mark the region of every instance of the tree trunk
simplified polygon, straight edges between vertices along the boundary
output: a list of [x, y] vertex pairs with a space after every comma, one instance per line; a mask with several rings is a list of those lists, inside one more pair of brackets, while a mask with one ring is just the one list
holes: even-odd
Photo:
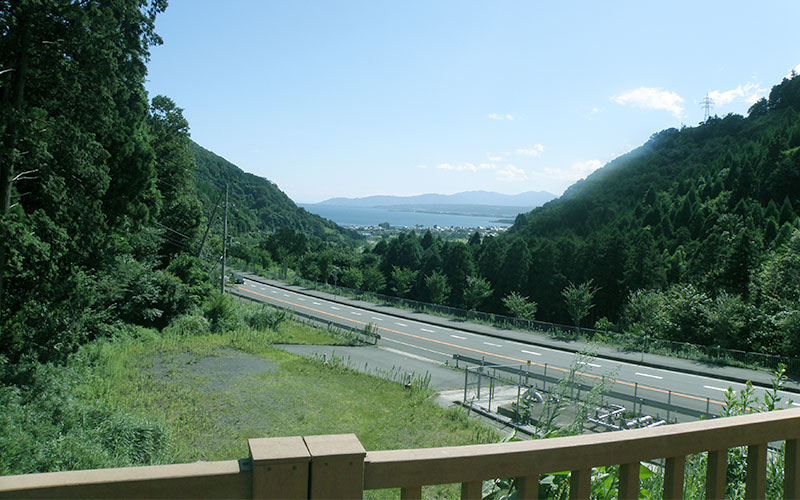
[[16, 3], [17, 9], [16, 16], [16, 26], [10, 27], [17, 30], [17, 50], [16, 55], [12, 60], [15, 65], [10, 73], [11, 85], [4, 91], [2, 108], [8, 110], [7, 117], [8, 121], [2, 131], [3, 154], [0, 158], [0, 328], [2, 328], [3, 316], [4, 278], [6, 272], [8, 255], [7, 247], [10, 243], [10, 236], [8, 232], [8, 217], [11, 204], [11, 185], [15, 169], [16, 152], [20, 127], [20, 122], [23, 118], [24, 93], [28, 69], [30, 41], [31, 35], [20, 7]]

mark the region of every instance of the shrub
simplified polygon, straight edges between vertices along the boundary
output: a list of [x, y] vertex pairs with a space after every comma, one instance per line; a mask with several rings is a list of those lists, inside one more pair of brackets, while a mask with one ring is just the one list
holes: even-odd
[[277, 329], [281, 323], [288, 319], [287, 311], [282, 309], [276, 309], [266, 306], [262, 306], [254, 311], [247, 317], [247, 321], [250, 327], [259, 330], [277, 330]]
[[204, 306], [204, 314], [210, 323], [212, 332], [219, 333], [236, 329], [240, 324], [239, 316], [237, 313], [237, 305], [232, 297], [219, 293], [214, 293]]
[[211, 330], [211, 323], [206, 317], [198, 313], [184, 314], [173, 320], [165, 330], [168, 333], [173, 333], [181, 335], [203, 335], [208, 334]]

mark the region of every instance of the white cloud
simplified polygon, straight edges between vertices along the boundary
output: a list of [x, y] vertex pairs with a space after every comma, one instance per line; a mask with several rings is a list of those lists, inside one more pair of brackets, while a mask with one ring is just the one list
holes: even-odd
[[740, 85], [733, 89], [724, 91], [715, 90], [708, 93], [708, 96], [713, 100], [715, 105], [725, 105], [739, 99], [751, 104], [757, 101], [766, 94], [767, 89], [760, 88], [756, 83], [749, 83], [744, 86]]
[[789, 79], [793, 78], [793, 72], [795, 76], [799, 74], [800, 74], [800, 64], [798, 64], [784, 77]]
[[544, 146], [540, 144], [536, 144], [531, 148], [524, 148], [516, 149], [516, 152], [521, 155], [539, 157], [544, 150]]
[[496, 180], [503, 182], [518, 182], [527, 181], [528, 177], [524, 170], [515, 166], [511, 164], [507, 164], [505, 168], [498, 170]]
[[424, 164], [419, 164], [421, 165], [417, 165], [416, 168], [423, 169], [427, 169], [428, 167], [428, 166]]
[[602, 167], [603, 163], [599, 160], [594, 159], [583, 162], [577, 162], [572, 165], [571, 169], [575, 174], [580, 176], [580, 178], [584, 178], [596, 170]]
[[513, 121], [514, 119], [513, 115], [509, 114], [501, 115], [496, 113], [492, 113], [486, 116], [491, 119], [494, 120], [506, 120]]
[[544, 177], [557, 180], [573, 182], [586, 177], [593, 172], [604, 165], [600, 160], [593, 159], [581, 162], [575, 162], [570, 168], [564, 169], [551, 167], [542, 169], [540, 172], [535, 172], [535, 174]]
[[645, 87], [641, 87], [620, 95], [610, 97], [617, 103], [624, 106], [631, 106], [643, 109], [665, 110], [670, 112], [676, 117], [682, 117], [684, 108], [681, 104], [685, 100], [676, 93], [657, 88]]
[[487, 159], [491, 162], [497, 162], [502, 161], [505, 156], [507, 156], [507, 154], [497, 154], [487, 153]]
[[483, 163], [478, 165], [471, 163], [466, 163], [458, 165], [454, 165], [447, 163], [442, 163], [438, 165], [437, 164], [436, 168], [445, 170], [458, 171], [467, 171], [476, 172], [480, 170], [491, 169], [496, 169], [499, 167], [492, 163]]

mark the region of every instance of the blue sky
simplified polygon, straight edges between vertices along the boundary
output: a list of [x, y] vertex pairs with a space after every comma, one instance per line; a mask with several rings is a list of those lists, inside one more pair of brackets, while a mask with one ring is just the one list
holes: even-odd
[[195, 141], [252, 173], [271, 179], [296, 202], [317, 202], [334, 196], [403, 195], [483, 190], [512, 194], [540, 189], [559, 194], [579, 178], [646, 141], [655, 132], [669, 127], [694, 126], [704, 119], [700, 102], [707, 93], [715, 100], [714, 114], [743, 113], [795, 67], [800, 73], [800, 49], [796, 36], [800, 2], [679, 1], [655, 2], [416, 1], [252, 0], [173, 0], [155, 25], [165, 44], [152, 49], [147, 86], [151, 95], [167, 94], [183, 109]]

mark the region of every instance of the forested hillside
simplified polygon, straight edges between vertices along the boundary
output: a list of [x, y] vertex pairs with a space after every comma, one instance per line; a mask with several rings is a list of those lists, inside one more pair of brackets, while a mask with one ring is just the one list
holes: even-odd
[[204, 206], [211, 207], [215, 204], [227, 181], [230, 191], [230, 196], [235, 202], [230, 205], [229, 226], [236, 234], [243, 234], [257, 232], [274, 232], [282, 228], [289, 228], [327, 241], [353, 242], [361, 239], [357, 232], [343, 228], [330, 221], [299, 207], [271, 181], [243, 171], [238, 167], [219, 156], [203, 148], [192, 141], [189, 146], [197, 166], [196, 184]]
[[118, 0], [100, 3], [50, 2], [0, 2], [0, 107], [0, 180], [2, 196], [0, 232], [0, 368], [8, 360], [60, 360], [83, 341], [111, 332], [119, 322], [159, 325], [194, 302], [201, 289], [190, 258], [176, 258], [195, 236], [201, 219], [201, 207], [194, 190], [194, 163], [187, 152], [188, 126], [175, 104], [165, 96], [149, 100], [143, 86], [149, 47], [161, 42], [153, 30], [154, 19], [166, 4]]
[[597, 291], [590, 321], [604, 316], [636, 331], [666, 336], [674, 339], [773, 351], [798, 350], [798, 294], [800, 290], [800, 269], [797, 264], [797, 213], [800, 196], [800, 78], [790, 78], [775, 86], [768, 97], [752, 105], [747, 117], [732, 115], [711, 118], [698, 127], [666, 130], [654, 135], [645, 145], [617, 159], [569, 189], [562, 197], [518, 219], [502, 242], [517, 261], [529, 262], [513, 285], [538, 303], [541, 317], [567, 321], [560, 291], [570, 283], [592, 282]]
[[617, 159], [570, 188], [562, 197], [519, 217], [511, 229], [497, 238], [473, 235], [468, 242], [444, 241], [429, 232], [421, 237], [411, 232], [378, 244], [363, 255], [319, 253], [294, 254], [295, 267], [308, 278], [330, 281], [332, 277], [319, 269], [339, 269], [344, 286], [394, 294], [403, 297], [566, 324], [575, 324], [724, 347], [800, 356], [800, 232], [797, 213], [800, 208], [800, 78], [787, 78], [750, 109], [748, 116], [713, 117], [697, 127], [666, 130], [656, 134], [643, 146]]
[[[295, 206], [273, 183], [246, 173], [193, 143], [181, 109], [167, 96], [148, 97], [144, 85], [149, 48], [161, 42], [154, 30], [155, 17], [167, 7], [164, 0], [108, 0], [103, 2], [23, 1], [0, 0], [0, 285], [0, 381], [13, 376], [22, 362], [62, 361], [80, 345], [93, 338], [111, 336], [134, 325], [162, 328], [172, 319], [201, 305], [211, 289], [209, 278], [221, 253], [220, 209], [213, 215], [222, 184], [230, 185], [230, 232], [233, 237], [290, 228], [312, 236], [344, 242], [358, 236]], [[206, 242], [204, 259], [196, 258], [202, 241]], [[211, 237], [206, 241], [203, 235], [211, 218]]]

